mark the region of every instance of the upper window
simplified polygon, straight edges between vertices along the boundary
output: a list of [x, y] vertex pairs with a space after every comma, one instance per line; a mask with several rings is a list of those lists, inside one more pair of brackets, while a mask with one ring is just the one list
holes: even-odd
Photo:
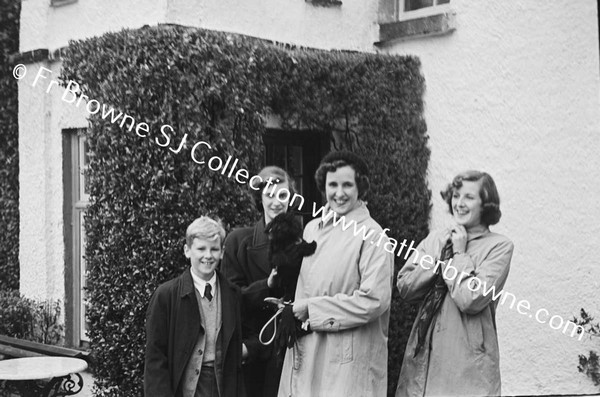
[[70, 4], [77, 2], [77, 0], [51, 0], [51, 6], [53, 6], [55, 7]]
[[450, 0], [399, 0], [399, 9], [401, 18], [405, 19], [408, 18], [416, 18], [426, 16], [445, 11], [448, 7]]
[[451, 7], [450, 0], [380, 0], [378, 13], [379, 23], [379, 41], [374, 44], [378, 46], [384, 46], [396, 40], [403, 40], [420, 37], [442, 35], [448, 34], [456, 29], [455, 14]]

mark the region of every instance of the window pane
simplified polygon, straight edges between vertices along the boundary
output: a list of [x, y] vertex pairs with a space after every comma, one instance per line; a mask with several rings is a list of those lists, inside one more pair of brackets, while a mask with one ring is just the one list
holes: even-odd
[[79, 181], [80, 193], [79, 199], [82, 201], [87, 201], [89, 198], [89, 191], [86, 182], [85, 177], [85, 173], [87, 169], [89, 163], [88, 148], [88, 144], [84, 136], [78, 136], [78, 152], [79, 176], [78, 174]]
[[303, 163], [302, 159], [303, 155], [303, 150], [301, 146], [288, 146], [288, 153], [287, 170], [291, 177], [294, 179], [298, 193], [302, 195], [303, 189], [303, 182], [302, 184], [303, 176]]
[[404, 11], [411, 11], [423, 8], [432, 6], [434, 5], [433, 0], [404, 0], [405, 8], [404, 6]]
[[286, 161], [286, 146], [281, 144], [274, 144], [273, 147], [273, 164], [285, 168], [286, 166], [285, 159]]
[[288, 146], [287, 169], [288, 173], [294, 176], [302, 176], [302, 146]]

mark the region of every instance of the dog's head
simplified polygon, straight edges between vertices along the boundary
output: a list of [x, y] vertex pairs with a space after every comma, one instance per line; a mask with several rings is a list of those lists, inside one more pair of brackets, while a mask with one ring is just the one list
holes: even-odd
[[289, 212], [277, 215], [269, 224], [265, 229], [265, 233], [267, 233], [272, 244], [284, 246], [294, 243], [300, 238], [302, 237], [302, 226], [293, 213]]

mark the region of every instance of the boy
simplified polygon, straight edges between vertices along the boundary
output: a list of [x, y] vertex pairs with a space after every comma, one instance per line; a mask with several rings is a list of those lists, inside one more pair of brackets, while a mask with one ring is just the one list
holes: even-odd
[[191, 223], [187, 228], [184, 254], [190, 261], [191, 266], [178, 277], [159, 286], [150, 300], [146, 318], [146, 334], [147, 338], [145, 362], [144, 387], [146, 397], [235, 397], [244, 395], [241, 367], [242, 344], [241, 339], [240, 290], [215, 271], [222, 257], [225, 231], [220, 223], [203, 215]]

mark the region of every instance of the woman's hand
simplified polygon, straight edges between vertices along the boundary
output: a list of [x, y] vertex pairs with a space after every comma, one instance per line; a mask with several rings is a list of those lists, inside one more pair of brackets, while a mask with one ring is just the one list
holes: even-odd
[[243, 342], [242, 344], [242, 364], [244, 364], [248, 361], [249, 353], [249, 352], [245, 344]]
[[451, 238], [453, 246], [453, 251], [456, 252], [465, 253], [467, 245], [467, 232], [464, 226], [460, 225], [455, 225], [452, 229]]
[[296, 318], [302, 322], [306, 321], [308, 318], [308, 301], [305, 299], [301, 299], [294, 302], [292, 307], [293, 313]]
[[273, 268], [267, 280], [267, 283], [268, 287], [272, 289], [276, 287], [278, 283], [278, 276], [277, 269], [275, 268]]

